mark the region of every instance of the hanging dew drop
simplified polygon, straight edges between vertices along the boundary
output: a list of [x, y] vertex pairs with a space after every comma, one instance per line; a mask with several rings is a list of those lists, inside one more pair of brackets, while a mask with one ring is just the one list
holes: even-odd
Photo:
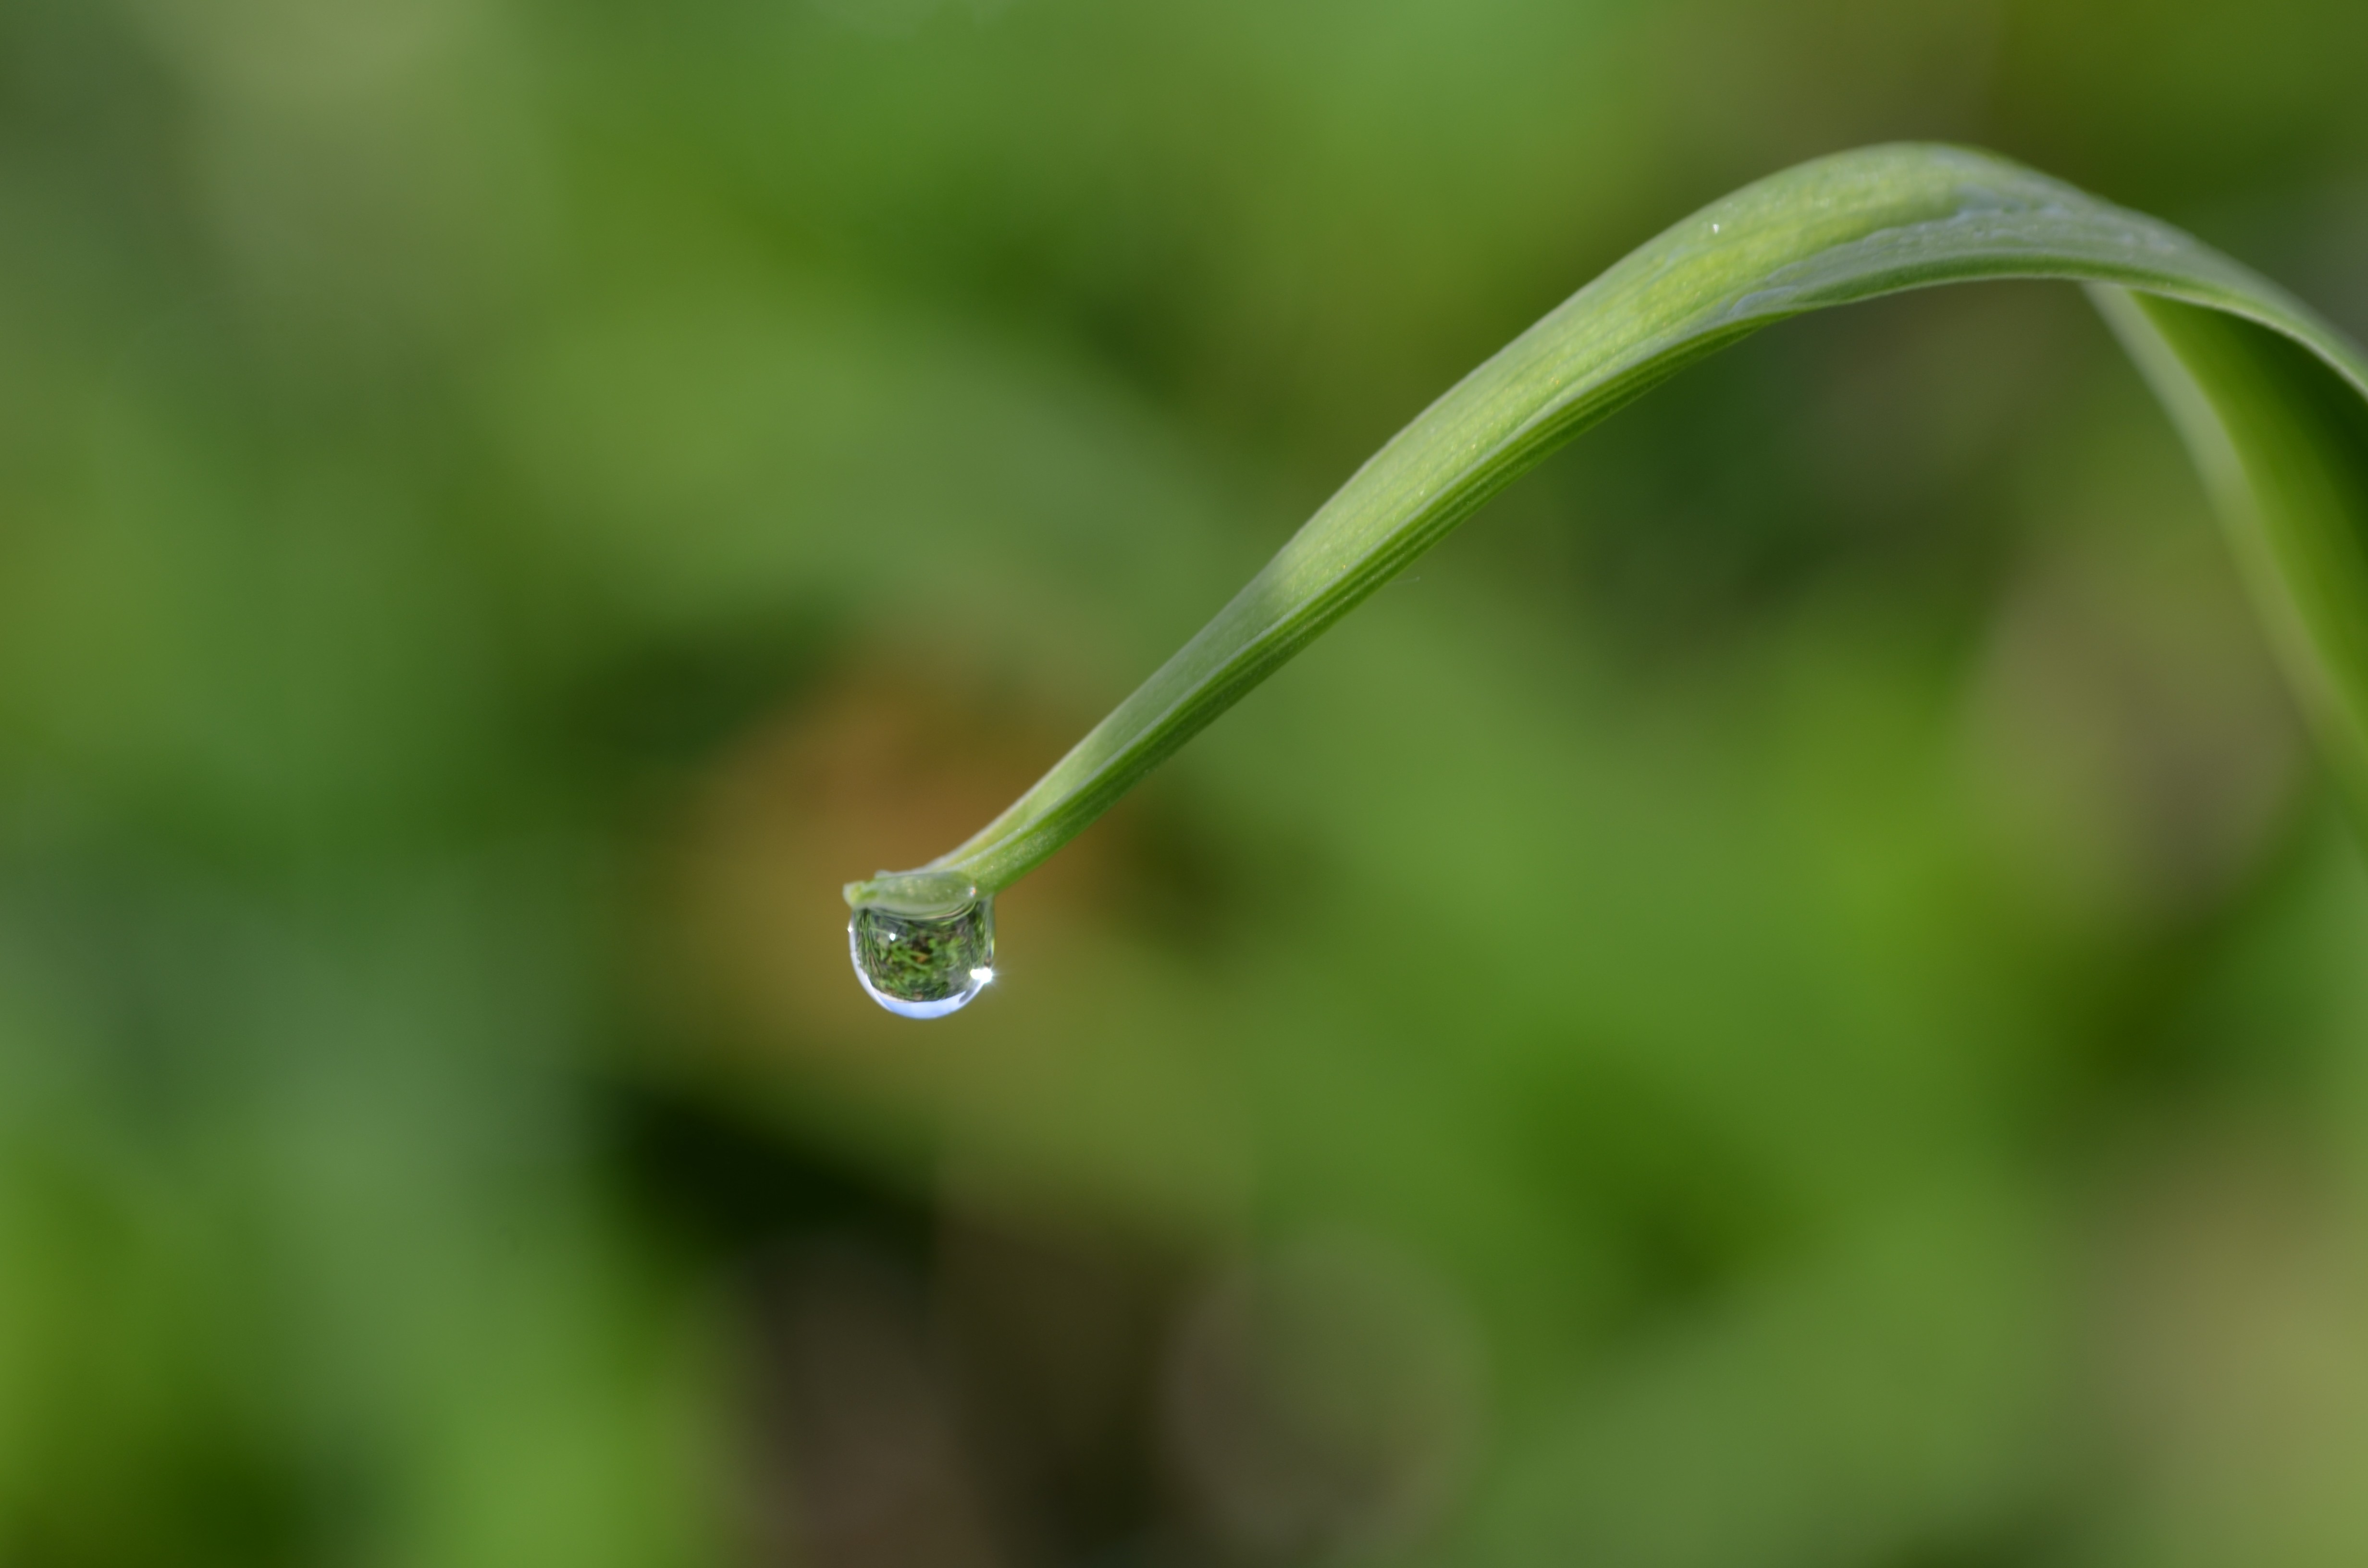
[[885, 1009], [907, 1018], [928, 1019], [947, 1016], [971, 1002], [994, 977], [993, 900], [964, 880], [940, 873], [884, 874], [870, 882], [851, 885], [847, 892], [853, 910], [848, 926], [850, 957], [865, 991]]
[[860, 981], [871, 997], [889, 1011], [910, 1018], [928, 1019], [950, 1015], [973, 1000], [993, 978], [992, 901], [982, 897], [944, 916], [906, 915], [873, 905], [856, 909], [848, 923], [850, 953]]

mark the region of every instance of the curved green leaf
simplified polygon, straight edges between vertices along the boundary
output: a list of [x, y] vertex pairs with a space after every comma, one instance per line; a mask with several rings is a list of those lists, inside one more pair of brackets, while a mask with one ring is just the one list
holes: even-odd
[[2289, 294], [2173, 228], [1988, 154], [1936, 145], [1871, 147], [1804, 165], [1745, 188], [1665, 232], [1577, 292], [1434, 403], [1361, 467], [1229, 604], [1011, 807], [968, 841], [920, 870], [848, 886], [850, 903], [904, 897], [931, 903], [958, 883], [989, 893], [1014, 881], [1081, 830], [1162, 759], [1549, 451], [1691, 362], [1791, 315], [1941, 283], [1995, 278], [2059, 278], [2085, 282], [2173, 415], [2234, 534], [2249, 579], [2334, 766], [2359, 804], [2368, 805], [2368, 359]]

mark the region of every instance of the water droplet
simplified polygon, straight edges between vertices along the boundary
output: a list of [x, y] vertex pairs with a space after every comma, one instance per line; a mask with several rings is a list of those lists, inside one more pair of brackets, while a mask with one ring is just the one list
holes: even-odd
[[965, 881], [938, 872], [883, 876], [848, 890], [855, 907], [848, 927], [851, 960], [865, 991], [884, 1008], [905, 1017], [928, 1019], [950, 1015], [973, 1000], [994, 977], [993, 900]]

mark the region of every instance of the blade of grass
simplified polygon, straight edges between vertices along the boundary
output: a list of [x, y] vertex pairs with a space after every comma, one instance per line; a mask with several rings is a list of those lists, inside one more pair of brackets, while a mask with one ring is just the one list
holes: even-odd
[[2227, 314], [2168, 299], [2092, 285], [2092, 297], [2172, 415], [2213, 496], [2279, 653], [2320, 738], [2322, 751], [2356, 808], [2368, 812], [2368, 397], [2299, 342]]
[[1989, 154], [1950, 147], [1895, 144], [1804, 164], [1745, 188], [1665, 232], [1588, 284], [1448, 392], [1371, 458], [1228, 605], [1005, 812], [927, 868], [848, 885], [851, 904], [891, 899], [936, 905], [967, 886], [990, 894], [1017, 880], [1090, 823], [1160, 761], [1548, 452], [1688, 365], [1781, 319], [1908, 290], [1980, 278], [2053, 278], [2084, 282], [2171, 411], [2224, 511], [2290, 671], [2355, 802], [2368, 808], [2368, 358], [2283, 290], [2175, 229]]

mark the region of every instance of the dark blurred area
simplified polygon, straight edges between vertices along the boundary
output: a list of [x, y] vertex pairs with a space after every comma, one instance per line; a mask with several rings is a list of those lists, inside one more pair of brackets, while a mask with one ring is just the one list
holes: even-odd
[[1001, 903], [1001, 980], [959, 1018], [916, 1026], [873, 1009], [847, 971], [842, 881], [934, 856], [985, 822], [1199, 624], [1370, 450], [1458, 376], [1629, 247], [1729, 188], [1808, 156], [1902, 136], [1979, 142], [2191, 228], [2368, 335], [2368, 10], [2354, 0], [11, 0], [0, 9], [0, 1564], [1187, 1568], [1367, 1562], [1661, 1568], [2312, 1568], [2368, 1559], [2368, 877], [2294, 721], [2179, 446], [2076, 290], [2024, 284], [1937, 291], [1772, 329], [1592, 432], [1350, 619]]

